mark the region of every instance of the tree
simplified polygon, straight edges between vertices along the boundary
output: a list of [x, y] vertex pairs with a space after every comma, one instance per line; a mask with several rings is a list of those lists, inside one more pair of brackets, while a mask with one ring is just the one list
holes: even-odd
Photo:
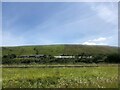
[[39, 53], [39, 52], [35, 47], [34, 49], [36, 53], [34, 54], [38, 55]]
[[119, 54], [115, 53], [111, 54], [109, 54], [106, 59], [105, 61], [109, 63], [120, 63], [119, 58], [120, 60], [120, 58]]
[[16, 59], [16, 55], [14, 54], [7, 54], [9, 55], [4, 55], [2, 58], [2, 63], [4, 64], [8, 64], [15, 63], [13, 61], [15, 57]]

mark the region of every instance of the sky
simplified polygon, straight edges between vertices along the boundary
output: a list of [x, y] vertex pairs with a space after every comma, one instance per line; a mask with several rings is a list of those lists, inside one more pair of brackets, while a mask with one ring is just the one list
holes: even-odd
[[61, 44], [73, 44], [94, 45], [101, 45], [118, 46], [118, 3], [116, 2], [87, 2], [3, 2], [2, 5], [2, 39], [2, 45], [5, 46], [11, 46], [32, 45], [42, 45]]
[[0, 1], [0, 46], [2, 46], [2, 12], [1, 14], [2, 10], [2, 3]]

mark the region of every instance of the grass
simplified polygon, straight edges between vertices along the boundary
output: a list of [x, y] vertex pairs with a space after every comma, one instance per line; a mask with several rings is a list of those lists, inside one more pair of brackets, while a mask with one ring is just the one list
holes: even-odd
[[71, 55], [75, 55], [83, 53], [83, 52], [91, 55], [98, 54], [104, 54], [117, 53], [118, 49], [117, 51], [117, 47], [103, 46], [94, 46], [90, 45], [92, 46], [82, 45], [41, 45], [39, 46], [26, 46], [10, 47], [3, 47], [2, 54], [4, 55], [9, 54], [24, 55], [33, 55], [37, 53], [38, 54], [54, 55], [66, 54]]
[[[48, 54], [53, 55], [58, 55], [63, 53], [64, 46], [58, 45], [43, 45], [39, 46], [26, 46], [12, 47], [3, 47], [3, 55], [8, 54], [24, 55], [35, 55], [36, 53], [36, 52], [37, 49], [39, 55], [40, 54], [50, 55]], [[34, 49], [35, 49], [36, 49], [35, 51]]]
[[36, 68], [3, 68], [3, 88], [117, 88], [118, 86], [118, 67], [117, 65], [115, 66], [105, 66], [93, 67], [89, 67], [71, 68]]

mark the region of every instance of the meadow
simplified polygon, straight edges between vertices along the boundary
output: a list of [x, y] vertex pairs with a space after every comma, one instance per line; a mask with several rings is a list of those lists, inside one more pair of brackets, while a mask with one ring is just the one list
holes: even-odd
[[115, 65], [107, 65], [95, 67], [86, 67], [70, 68], [66, 67], [58, 68], [7, 68], [3, 68], [3, 88], [117, 88], [118, 86], [118, 66], [117, 64]]

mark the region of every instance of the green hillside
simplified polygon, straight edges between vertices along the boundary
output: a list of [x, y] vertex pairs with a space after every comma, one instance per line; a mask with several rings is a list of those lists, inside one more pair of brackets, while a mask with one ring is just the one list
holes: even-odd
[[3, 47], [2, 50], [3, 55], [9, 54], [24, 55], [32, 55], [39, 54], [54, 55], [58, 55], [62, 54], [75, 55], [83, 53], [92, 54], [106, 54], [117, 53], [118, 49], [117, 51], [117, 47], [105, 46], [96, 46], [90, 45], [92, 46], [88, 45], [90, 46], [86, 45], [42, 45], [38, 46], [25, 46], [9, 47]]

